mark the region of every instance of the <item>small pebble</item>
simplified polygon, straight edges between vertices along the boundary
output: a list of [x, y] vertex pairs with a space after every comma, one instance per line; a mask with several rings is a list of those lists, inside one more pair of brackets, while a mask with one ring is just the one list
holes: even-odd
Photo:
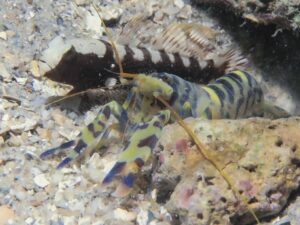
[[93, 222], [92, 221], [90, 217], [82, 217], [84, 218], [79, 218], [78, 223], [78, 225], [89, 225]]
[[148, 225], [151, 221], [155, 219], [155, 218], [152, 212], [148, 210], [141, 210], [137, 216], [137, 221], [138, 225]]
[[25, 85], [28, 79], [28, 77], [15, 77], [16, 81], [21, 85]]
[[114, 215], [115, 219], [126, 221], [132, 221], [136, 219], [137, 215], [133, 212], [128, 212], [128, 211], [121, 208], [118, 208], [114, 210]]
[[65, 124], [66, 116], [62, 114], [63, 113], [59, 110], [55, 110], [51, 113], [53, 120], [54, 118], [54, 120], [58, 125], [63, 126]]
[[80, 6], [81, 5], [86, 5], [90, 3], [90, 1], [88, 0], [75, 0], [75, 3]]
[[179, 8], [180, 8], [180, 9], [184, 7], [184, 2], [181, 0], [174, 0], [174, 4]]
[[7, 33], [5, 31], [1, 31], [3, 32], [0, 32], [0, 38], [4, 40], [7, 40]]
[[11, 78], [11, 75], [8, 71], [3, 63], [0, 63], [0, 75], [5, 79], [3, 80], [7, 80]]
[[46, 179], [45, 174], [40, 174], [34, 177], [34, 183], [38, 186], [42, 188], [43, 188], [49, 185], [49, 181]]
[[34, 219], [32, 217], [28, 217], [25, 221], [26, 224], [30, 225], [34, 223]]
[[86, 28], [87, 30], [95, 32], [96, 35], [102, 36], [103, 29], [102, 29], [101, 25], [101, 21], [97, 13], [93, 8], [91, 11], [92, 12], [86, 11], [85, 12], [85, 18]]
[[42, 76], [41, 75], [39, 71], [38, 61], [36, 60], [32, 60], [31, 63], [31, 74], [32, 72], [33, 76], [38, 77]]

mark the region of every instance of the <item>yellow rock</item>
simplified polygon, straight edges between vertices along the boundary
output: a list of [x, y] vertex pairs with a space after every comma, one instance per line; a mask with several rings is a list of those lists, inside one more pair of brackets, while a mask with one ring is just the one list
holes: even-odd
[[37, 77], [37, 78], [41, 76], [39, 69], [38, 61], [34, 60], [32, 61], [31, 62], [31, 73], [35, 76], [33, 77]]

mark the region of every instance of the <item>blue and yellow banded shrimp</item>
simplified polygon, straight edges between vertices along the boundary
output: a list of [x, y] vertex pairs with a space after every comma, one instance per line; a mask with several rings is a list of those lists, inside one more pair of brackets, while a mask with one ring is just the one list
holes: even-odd
[[102, 106], [95, 120], [86, 127], [82, 131], [76, 140], [69, 141], [57, 147], [47, 150], [41, 154], [41, 158], [45, 158], [49, 156], [63, 151], [68, 150], [67, 155], [58, 166], [57, 168], [62, 168], [71, 162], [83, 155], [107, 145], [110, 141], [110, 131], [115, 130], [124, 135], [124, 139], [128, 140], [125, 144], [119, 156], [118, 160], [110, 171], [103, 180], [103, 184], [110, 183], [119, 176], [121, 179], [121, 183], [114, 194], [121, 196], [128, 195], [134, 184], [134, 179], [142, 166], [149, 160], [154, 149], [160, 137], [162, 129], [166, 124], [177, 120], [168, 109], [157, 103], [157, 98], [163, 99], [181, 118], [194, 117], [199, 117], [209, 119], [231, 119], [246, 118], [256, 116], [264, 116], [265, 113], [272, 114], [274, 118], [285, 117], [289, 115], [282, 109], [264, 101], [262, 89], [255, 79], [249, 73], [238, 70], [226, 75], [207, 85], [200, 85], [186, 81], [176, 75], [165, 73], [140, 74], [135, 76], [131, 84], [132, 86], [127, 98], [122, 105], [114, 101]]

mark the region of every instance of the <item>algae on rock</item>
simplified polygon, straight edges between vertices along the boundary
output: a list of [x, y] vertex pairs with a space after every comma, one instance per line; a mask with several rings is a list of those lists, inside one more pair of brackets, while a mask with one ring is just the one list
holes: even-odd
[[[198, 136], [206, 145], [216, 161], [230, 178], [232, 184], [236, 190], [247, 199], [249, 205], [260, 218], [276, 214], [284, 207], [291, 192], [298, 188], [300, 179], [300, 152], [298, 148], [300, 144], [300, 118], [295, 118], [276, 120], [274, 121], [254, 118], [245, 120], [219, 120], [209, 121], [198, 119], [187, 119], [188, 124], [194, 129]], [[241, 199], [231, 189], [215, 167], [201, 156], [190, 138], [180, 126], [174, 124], [166, 127], [160, 141], [161, 149], [158, 153], [159, 162], [153, 177], [154, 186], [157, 190], [159, 201], [166, 202], [166, 207], [171, 213], [176, 214], [182, 224], [236, 224], [236, 220], [241, 224], [251, 223], [254, 219]], [[168, 183], [173, 185], [164, 185]]]

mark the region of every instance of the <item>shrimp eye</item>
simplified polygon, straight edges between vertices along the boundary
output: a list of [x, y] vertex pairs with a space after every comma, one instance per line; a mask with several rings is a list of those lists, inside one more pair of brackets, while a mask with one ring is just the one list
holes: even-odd
[[162, 79], [165, 83], [170, 83], [171, 81], [171, 79], [167, 76], [162, 76], [161, 80]]

